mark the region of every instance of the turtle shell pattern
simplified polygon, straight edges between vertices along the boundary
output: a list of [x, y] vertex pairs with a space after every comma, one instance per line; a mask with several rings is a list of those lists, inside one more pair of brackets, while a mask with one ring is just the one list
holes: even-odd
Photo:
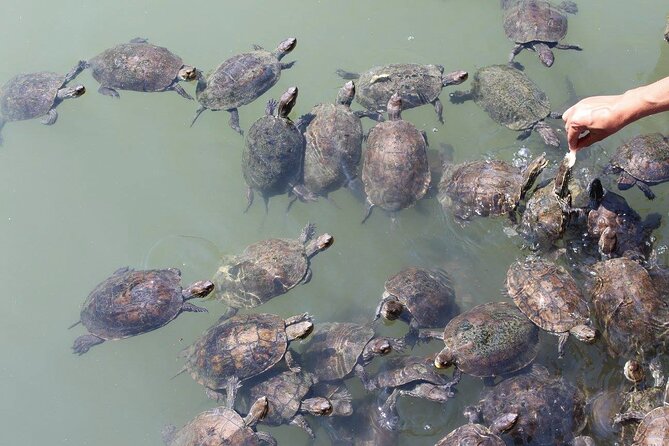
[[406, 121], [399, 119], [379, 123], [372, 128], [367, 139], [367, 149], [364, 155], [362, 178], [368, 201], [390, 212], [397, 211], [412, 206], [426, 194], [431, 180], [431, 175], [428, 164], [427, 147], [424, 138], [414, 125]]
[[263, 50], [259, 50], [233, 56], [225, 61], [207, 75], [206, 87], [199, 83], [196, 92], [197, 100], [204, 106], [213, 110], [225, 110], [238, 107], [252, 102], [272, 87], [279, 80], [281, 72], [281, 64], [273, 53]]
[[665, 445], [669, 440], [669, 406], [664, 406], [653, 409], [646, 415], [637, 429], [632, 446], [650, 446]]
[[524, 367], [533, 361], [538, 352], [538, 329], [512, 304], [505, 302], [498, 302], [479, 305], [453, 318], [445, 327], [443, 337], [445, 345], [453, 354], [456, 366], [463, 372], [476, 377], [489, 377], [513, 372]]
[[589, 316], [589, 307], [571, 274], [566, 269], [549, 261], [536, 257], [531, 257], [524, 260], [520, 260], [511, 265], [507, 273], [506, 287], [509, 294], [517, 306], [531, 321], [544, 330], [555, 333], [562, 333], [567, 332], [577, 325], [587, 324]]
[[270, 425], [279, 425], [289, 423], [298, 412], [302, 401], [309, 392], [314, 382], [310, 374], [306, 373], [297, 373], [289, 370], [273, 374], [269, 377], [262, 376], [258, 383], [248, 388], [246, 401], [252, 403], [258, 398], [264, 396], [268, 397], [268, 412], [261, 422]]
[[479, 69], [474, 76], [471, 90], [475, 102], [485, 110], [493, 120], [513, 130], [523, 130], [532, 128], [534, 124], [548, 116], [550, 112], [550, 104], [545, 93], [541, 90], [521, 71], [506, 65], [494, 65]]
[[241, 381], [260, 374], [280, 361], [284, 356], [288, 346], [284, 319], [276, 315], [257, 313], [258, 314], [237, 315], [211, 327], [185, 351], [187, 369], [195, 381], [212, 390], [224, 389], [230, 376], [235, 376]]
[[[522, 217], [521, 226], [523, 234], [534, 243], [544, 246], [549, 246], [561, 238], [565, 231], [568, 223], [569, 217], [564, 211], [563, 206], [558, 196], [554, 191], [554, 180], [541, 188], [535, 190], [527, 201]], [[568, 206], [572, 197], [568, 196], [563, 198]]]
[[487, 446], [504, 446], [505, 444], [503, 440], [483, 425], [473, 423], [469, 423], [456, 429], [440, 440], [435, 446], [459, 446], [464, 445]]
[[395, 93], [400, 94], [402, 101], [402, 110], [410, 109], [434, 101], [441, 93], [443, 82], [443, 67], [430, 64], [426, 65], [418, 64], [393, 64], [374, 67], [362, 74], [356, 82], [357, 90], [355, 100], [367, 110], [380, 111], [385, 111], [390, 97]]
[[302, 355], [303, 363], [306, 369], [313, 373], [319, 381], [330, 381], [346, 378], [354, 369], [366, 345], [374, 336], [374, 331], [371, 327], [345, 322], [333, 322], [329, 323], [320, 323], [314, 330]]
[[434, 357], [401, 356], [397, 356], [385, 360], [381, 371], [374, 376], [373, 381], [376, 388], [393, 388], [416, 382], [428, 382], [437, 385], [445, 385], [449, 382], [443, 374], [437, 373], [434, 366]]
[[253, 244], [247, 247], [241, 255], [226, 258], [215, 274], [213, 280], [216, 287], [216, 296], [231, 307], [236, 308], [251, 308], [256, 307], [277, 296], [284, 294], [301, 282], [307, 271], [309, 265], [304, 246], [299, 240], [289, 239], [268, 239]]
[[611, 160], [611, 164], [619, 167], [633, 177], [649, 184], [655, 184], [669, 180], [669, 143], [665, 137], [659, 133], [654, 133], [636, 136], [619, 147]]
[[37, 73], [20, 74], [7, 81], [0, 89], [0, 116], [7, 121], [15, 121], [31, 119], [45, 115], [53, 106], [59, 89], [63, 86], [65, 75], [51, 72], [35, 72]]
[[517, 3], [506, 11], [503, 25], [506, 35], [513, 41], [519, 43], [528, 43], [534, 41], [546, 42], [550, 43], [557, 42], [562, 39], [566, 35], [568, 28], [568, 19], [564, 13], [547, 1], [539, 0], [525, 0]]
[[81, 321], [90, 333], [108, 340], [125, 338], [150, 331], [165, 325], [178, 315], [183, 304], [181, 281], [181, 272], [177, 269], [151, 270], [136, 271], [128, 268], [122, 268], [98, 285], [90, 292], [81, 309]]
[[146, 43], [125, 43], [106, 50], [93, 58], [89, 61], [93, 76], [101, 85], [125, 90], [151, 92], [162, 91], [174, 83], [179, 71], [184, 64], [182, 59], [166, 48]]
[[397, 298], [410, 312], [418, 327], [427, 328], [444, 327], [457, 309], [455, 302], [455, 292], [452, 286], [450, 278], [442, 271], [434, 271], [421, 268], [409, 267], [390, 277], [385, 284], [386, 291]]
[[261, 444], [256, 434], [250, 427], [246, 426], [241, 416], [231, 409], [222, 406], [201, 413], [177, 432], [168, 444], [170, 446], [256, 446]]
[[310, 111], [315, 117], [305, 131], [306, 146], [304, 160], [304, 183], [311, 192], [325, 194], [335, 190], [345, 184], [348, 178], [356, 175], [361, 156], [363, 134], [362, 125], [359, 118], [346, 106], [339, 104], [321, 104]]

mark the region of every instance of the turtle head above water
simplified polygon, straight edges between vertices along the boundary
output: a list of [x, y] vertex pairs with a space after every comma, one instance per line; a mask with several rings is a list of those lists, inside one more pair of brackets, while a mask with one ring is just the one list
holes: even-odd
[[192, 81], [197, 79], [199, 75], [198, 76], [198, 71], [195, 67], [188, 65], [184, 65], [179, 71], [177, 75], [178, 79], [184, 81]]
[[284, 56], [290, 52], [296, 47], [297, 43], [297, 39], [294, 37], [290, 37], [280, 42], [276, 50], [277, 56], [279, 60]]

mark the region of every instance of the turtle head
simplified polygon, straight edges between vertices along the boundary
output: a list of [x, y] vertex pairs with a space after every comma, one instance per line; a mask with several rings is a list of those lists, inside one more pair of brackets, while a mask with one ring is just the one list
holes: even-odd
[[547, 165], [548, 161], [545, 156], [545, 153], [543, 153], [536, 158], [524, 169], [523, 174], [523, 181], [521, 185], [520, 198], [523, 199], [525, 195], [531, 188], [538, 177]]
[[365, 348], [363, 352], [363, 358], [366, 362], [376, 356], [381, 356], [389, 354], [392, 350], [392, 345], [389, 339], [384, 337], [378, 337], [380, 338], [375, 338], [369, 341]]
[[292, 109], [296, 103], [297, 98], [298, 94], [298, 88], [294, 86], [288, 88], [283, 94], [280, 99], [278, 105], [278, 109], [277, 116], [283, 118], [287, 118]]
[[435, 356], [434, 362], [435, 368], [442, 369], [447, 368], [454, 364], [455, 360], [453, 353], [449, 347], [445, 347]]
[[276, 50], [276, 56], [280, 61], [285, 55], [289, 53], [296, 47], [297, 43], [297, 39], [294, 37], [290, 37], [280, 42]]
[[545, 44], [541, 43], [541, 44], [538, 43], [532, 46], [537, 53], [539, 58], [543, 65], [547, 67], [551, 67], [554, 62], [554, 56], [553, 52], [549, 46]]
[[643, 369], [640, 363], [636, 360], [631, 359], [624, 364], [623, 373], [627, 380], [635, 384], [639, 383], [645, 379], [645, 374]]
[[325, 250], [329, 248], [334, 242], [334, 237], [327, 233], [326, 233], [319, 236], [308, 244], [305, 250], [307, 255], [307, 257], [311, 257], [317, 253]]
[[597, 337], [597, 331], [593, 328], [585, 324], [581, 324], [574, 327], [569, 332], [576, 337], [579, 341], [587, 343], [594, 343]]
[[249, 413], [245, 419], [245, 424], [251, 426], [255, 424], [259, 421], [265, 418], [268, 412], [269, 408], [269, 404], [268, 400], [266, 396], [262, 396], [256, 400], [250, 408]]
[[215, 286], [210, 280], [206, 280], [204, 281], [197, 281], [193, 283], [186, 289], [182, 293], [184, 300], [188, 300], [194, 298], [202, 298], [207, 296], [214, 290]]
[[336, 102], [338, 104], [346, 106], [350, 106], [354, 98], [355, 94], [355, 86], [353, 81], [348, 81], [339, 91]]
[[182, 81], [191, 81], [195, 80], [199, 77], [198, 74], [199, 70], [192, 66], [188, 65], [184, 65], [179, 71], [177, 75], [178, 79]]
[[331, 402], [327, 399], [323, 397], [313, 397], [315, 398], [310, 398], [303, 401], [300, 406], [300, 411], [305, 411], [313, 415], [318, 416], [327, 416], [332, 414], [333, 410], [333, 406]]
[[305, 313], [305, 314], [295, 317], [288, 319], [286, 325], [286, 335], [288, 340], [303, 339], [310, 335], [313, 331], [314, 325], [309, 315]]
[[397, 120], [401, 119], [402, 100], [400, 95], [396, 91], [390, 98], [387, 104], [387, 109], [389, 120]]
[[382, 304], [380, 308], [379, 315], [388, 320], [395, 320], [399, 318], [404, 310], [404, 306], [401, 304], [397, 298], [391, 296], [385, 300]]
[[66, 99], [70, 99], [79, 97], [86, 92], [86, 88], [82, 85], [78, 85], [70, 87], [64, 87], [58, 90], [57, 95], [58, 99], [62, 100]]
[[468, 72], [463, 70], [458, 70], [447, 74], [442, 77], [442, 85], [444, 86], [457, 85], [463, 83], [468, 77]]

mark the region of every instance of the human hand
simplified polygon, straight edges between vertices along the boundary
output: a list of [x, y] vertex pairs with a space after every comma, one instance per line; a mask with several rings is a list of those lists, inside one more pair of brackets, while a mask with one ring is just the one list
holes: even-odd
[[627, 114], [619, 107], [623, 101], [623, 95], [612, 95], [610, 96], [594, 96], [583, 99], [565, 111], [562, 115], [564, 121], [570, 151], [575, 152], [607, 137], [619, 130], [627, 124]]

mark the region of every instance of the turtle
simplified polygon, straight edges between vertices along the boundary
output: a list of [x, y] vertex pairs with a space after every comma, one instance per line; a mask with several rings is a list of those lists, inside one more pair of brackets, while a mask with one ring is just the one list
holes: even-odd
[[277, 296], [284, 294], [299, 284], [308, 283], [312, 276], [310, 261], [312, 257], [333, 245], [334, 237], [327, 233], [315, 237], [315, 225], [310, 223], [304, 227], [297, 240], [274, 238], [260, 241], [248, 246], [241, 255], [225, 257], [212, 279], [215, 285], [214, 297], [220, 300], [229, 307], [222, 319], [236, 314], [239, 308], [254, 308]]
[[367, 374], [363, 368], [376, 356], [386, 355], [392, 351], [402, 351], [405, 345], [402, 339], [376, 336], [372, 327], [351, 322], [327, 322], [320, 323], [306, 344], [300, 357], [300, 362], [306, 370], [314, 374], [318, 381], [337, 381], [346, 379], [355, 373], [365, 386], [369, 385]]
[[355, 400], [353, 416], [345, 417], [328, 417], [322, 419], [331, 440], [332, 445], [341, 446], [394, 446], [398, 444], [399, 431], [387, 429], [383, 415], [378, 406], [378, 398], [376, 394], [370, 394], [361, 400]]
[[267, 415], [269, 402], [266, 396], [257, 399], [251, 407], [247, 416], [243, 418], [230, 407], [220, 406], [201, 413], [179, 430], [174, 425], [166, 426], [162, 433], [163, 439], [166, 446], [254, 446], [265, 445], [276, 446], [277, 442], [269, 433], [256, 431], [255, 424]]
[[181, 271], [176, 268], [153, 270], [135, 270], [128, 267], [118, 269], [109, 277], [96, 286], [90, 293], [82, 306], [79, 321], [73, 324], [70, 328], [82, 323], [89, 333], [78, 337], [74, 342], [72, 349], [75, 354], [81, 355], [87, 352], [90, 348], [107, 340], [114, 340], [126, 338], [148, 332], [162, 327], [184, 312], [207, 312], [206, 309], [191, 304], [188, 300], [199, 297], [205, 297], [215, 288], [211, 281], [196, 281], [184, 290], [181, 286]]
[[484, 109], [494, 121], [512, 130], [521, 131], [520, 139], [528, 137], [532, 130], [537, 131], [547, 145], [559, 147], [558, 133], [543, 120], [547, 118], [560, 119], [562, 114], [551, 112], [550, 103], [545, 93], [523, 72], [513, 67], [506, 65], [493, 65], [480, 68], [475, 74], [470, 92], [457, 91], [450, 94], [451, 102], [460, 103], [470, 99]]
[[509, 63], [513, 63], [515, 56], [525, 49], [536, 51], [540, 60], [545, 67], [552, 67], [554, 60], [552, 48], [559, 49], [583, 50], [579, 45], [559, 43], [567, 34], [568, 24], [567, 13], [574, 14], [578, 12], [578, 6], [573, 1], [564, 1], [559, 6], [543, 0], [520, 0], [505, 11], [503, 26], [506, 36], [516, 44], [509, 56]]
[[434, 365], [440, 369], [455, 365], [460, 371], [476, 377], [489, 378], [514, 372], [527, 366], [533, 361], [539, 351], [538, 338], [538, 330], [516, 306], [507, 302], [493, 302], [476, 306], [450, 320], [443, 331], [421, 330], [420, 335], [421, 339], [436, 338], [443, 340], [445, 347], [435, 356]]
[[406, 340], [412, 344], [417, 337], [419, 328], [432, 328], [443, 327], [458, 311], [451, 279], [443, 269], [429, 269], [414, 267], [408, 267], [389, 277], [385, 284], [385, 290], [375, 312], [375, 320], [381, 317], [387, 320], [401, 319], [409, 324], [410, 329]]
[[291, 369], [297, 368], [288, 349], [288, 343], [296, 339], [303, 339], [313, 331], [313, 324], [308, 313], [299, 314], [285, 319], [277, 315], [264, 313], [237, 315], [219, 322], [205, 331], [203, 335], [181, 353], [186, 359], [185, 365], [179, 374], [187, 370], [194, 380], [205, 387], [208, 396], [218, 399], [221, 392], [225, 392], [227, 399], [234, 402], [238, 384], [268, 370], [285, 358], [288, 365]]
[[[40, 123], [47, 125], [52, 125], [57, 121], [58, 115], [55, 109], [63, 100], [80, 97], [86, 90], [83, 85], [67, 86], [85, 67], [85, 62], [80, 60], [77, 65], [65, 75], [53, 72], [43, 71], [16, 75], [0, 87], [0, 132], [6, 122], [32, 119], [44, 116]], [[0, 144], [2, 144], [2, 138], [0, 134]]]
[[507, 431], [512, 428], [518, 418], [518, 414], [514, 413], [509, 413], [501, 415], [492, 422], [489, 427], [479, 424], [480, 420], [480, 413], [475, 408], [469, 407], [465, 409], [465, 416], [469, 418], [469, 423], [454, 430], [437, 442], [434, 446], [458, 446], [465, 445], [488, 446], [505, 446], [504, 441], [498, 436], [503, 432]]
[[563, 357], [565, 344], [570, 334], [585, 343], [592, 343], [596, 340], [597, 332], [590, 324], [590, 311], [587, 302], [570, 273], [564, 268], [551, 261], [532, 255], [515, 262], [509, 267], [506, 278], [506, 286], [507, 292], [519, 309], [538, 327], [548, 332], [558, 336], [558, 358]]
[[420, 131], [411, 123], [401, 118], [402, 100], [398, 93], [393, 93], [387, 105], [389, 121], [377, 123], [369, 132], [367, 139], [367, 148], [363, 156], [362, 179], [366, 196], [366, 213], [362, 221], [363, 224], [369, 217], [374, 206], [380, 207], [393, 215], [399, 210], [412, 206], [425, 195], [430, 185], [431, 177], [427, 155], [427, 139], [425, 133]]
[[633, 441], [632, 446], [650, 446], [663, 445], [669, 443], [669, 404], [665, 401], [665, 405], [654, 409], [645, 415], [637, 429]]
[[503, 160], [475, 160], [458, 165], [444, 164], [442, 177], [439, 183], [437, 197], [445, 213], [452, 213], [457, 222], [464, 223], [476, 216], [492, 216], [509, 215], [510, 219], [515, 220], [515, 212], [519, 203], [530, 189], [539, 175], [548, 163], [544, 153], [536, 158], [524, 169], [520, 169]]
[[617, 187], [621, 190], [626, 190], [636, 185], [648, 199], [654, 199], [655, 195], [649, 186], [669, 181], [669, 140], [663, 135], [659, 133], [650, 133], [636, 136], [618, 147], [608, 164], [604, 169], [605, 174], [620, 174]]
[[559, 445], [570, 444], [586, 425], [585, 409], [586, 401], [582, 392], [562, 377], [551, 376], [546, 368], [534, 363], [528, 372], [508, 378], [493, 387], [482, 392], [481, 399], [476, 408], [481, 412], [484, 423], [491, 423], [502, 414], [515, 413], [518, 417], [513, 427], [501, 436], [508, 444]]
[[280, 42], [277, 48], [273, 51], [268, 51], [257, 45], [253, 46], [253, 51], [236, 55], [226, 60], [205, 76], [199, 71], [196, 92], [196, 96], [200, 105], [191, 124], [194, 124], [202, 112], [208, 109], [216, 111], [225, 110], [230, 113], [229, 125], [242, 136], [244, 133], [239, 124], [239, 118], [238, 107], [251, 103], [276, 84], [280, 77], [282, 70], [291, 68], [296, 61], [286, 63], [281, 61], [283, 57], [292, 51], [297, 45], [297, 38], [291, 37]]
[[148, 43], [146, 38], [134, 38], [128, 43], [120, 44], [105, 50], [88, 61], [86, 66], [91, 68], [93, 77], [100, 83], [98, 92], [104, 95], [116, 98], [120, 97], [118, 90], [125, 90], [143, 92], [151, 92], [174, 91], [186, 99], [193, 100], [192, 96], [186, 92], [178, 82], [183, 81], [194, 81], [197, 77], [197, 69], [193, 66], [185, 64], [181, 58], [166, 48]]
[[430, 103], [434, 106], [439, 122], [444, 123], [443, 116], [443, 106], [439, 98], [442, 88], [447, 86], [460, 84], [468, 78], [468, 72], [459, 70], [444, 74], [444, 67], [440, 65], [407, 63], [374, 66], [362, 74], [354, 73], [339, 69], [337, 73], [340, 77], [350, 80], [357, 80], [358, 90], [356, 101], [366, 109], [372, 112], [386, 111], [388, 103], [393, 94], [399, 94], [402, 100], [403, 108], [408, 109]]
[[668, 42], [669, 44], [669, 15], [668, 15], [666, 20], [666, 24], [663, 36], [664, 36], [664, 40]]
[[255, 189], [260, 192], [264, 200], [266, 213], [268, 209], [268, 201], [271, 196], [290, 192], [303, 201], [317, 201], [317, 196], [302, 185], [302, 177], [305, 145], [303, 136], [297, 126], [287, 117], [297, 101], [298, 87], [290, 87], [281, 97], [278, 103], [273, 99], [268, 102], [265, 115], [259, 119], [251, 126], [245, 141], [245, 146], [242, 156], [242, 167], [244, 179], [247, 184], [247, 206], [244, 212], [248, 211], [253, 202]]

